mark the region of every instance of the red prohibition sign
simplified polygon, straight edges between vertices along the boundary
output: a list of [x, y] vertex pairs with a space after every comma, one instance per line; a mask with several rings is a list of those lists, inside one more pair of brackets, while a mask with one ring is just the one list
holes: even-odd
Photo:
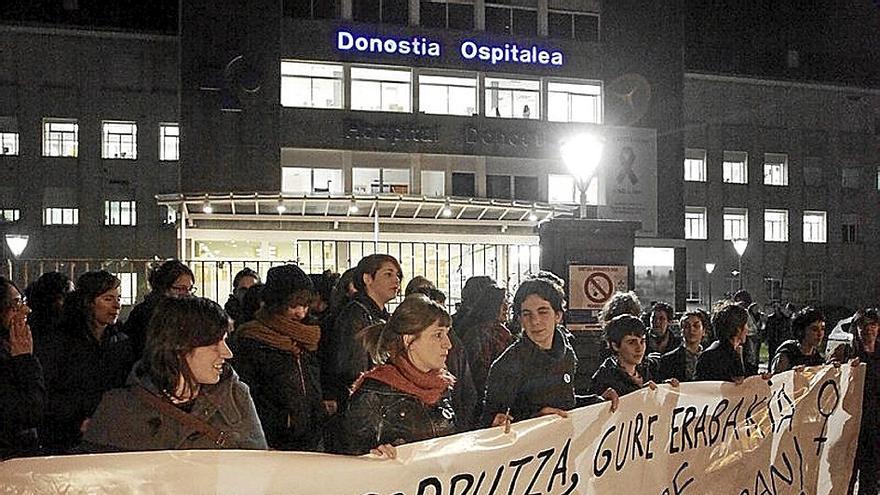
[[584, 282], [584, 292], [587, 298], [594, 303], [604, 303], [610, 298], [613, 290], [613, 284], [611, 279], [606, 273], [598, 272], [589, 275]]

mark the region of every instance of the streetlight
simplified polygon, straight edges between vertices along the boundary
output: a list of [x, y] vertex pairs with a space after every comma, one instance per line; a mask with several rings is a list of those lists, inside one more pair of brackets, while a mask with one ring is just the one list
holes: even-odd
[[580, 134], [571, 137], [561, 145], [561, 154], [565, 164], [574, 177], [580, 194], [579, 205], [580, 203], [579, 218], [586, 218], [587, 196], [587, 190], [601, 159], [604, 145], [602, 141], [596, 136], [591, 134]]
[[711, 275], [716, 267], [715, 263], [711, 263], [707, 262], [705, 265], [705, 269], [707, 273], [708, 287], [708, 308], [711, 312], [712, 304], [712, 298], [711, 279]]
[[[29, 236], [22, 234], [5, 234], [5, 243], [13, 257], [16, 259], [24, 252], [29, 240]], [[8, 267], [8, 274], [10, 279], [13, 279], [13, 259], [7, 259]]]
[[738, 255], [739, 260], [739, 289], [743, 289], [743, 278], [742, 261], [742, 257], [747, 247], [748, 243], [748, 239], [744, 238], [739, 238], [737, 239], [732, 239], [732, 243], [734, 248]]

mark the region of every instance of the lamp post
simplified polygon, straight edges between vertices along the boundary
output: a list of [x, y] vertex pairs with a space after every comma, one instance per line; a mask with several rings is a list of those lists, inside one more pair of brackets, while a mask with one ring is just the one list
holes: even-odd
[[[13, 258], [17, 259], [24, 251], [29, 241], [29, 236], [22, 234], [5, 234], [5, 243]], [[7, 259], [8, 267], [8, 273], [10, 280], [14, 279], [13, 275], [13, 261], [11, 258]]]
[[712, 304], [712, 297], [711, 280], [711, 276], [715, 268], [715, 263], [711, 263], [707, 262], [705, 265], [705, 269], [707, 274], [708, 286], [708, 308], [711, 312]]
[[742, 238], [737, 239], [733, 239], [732, 242], [734, 248], [738, 255], [739, 267], [739, 289], [743, 289], [743, 278], [742, 261], [742, 257], [747, 247], [748, 243], [748, 239]]
[[587, 190], [601, 159], [604, 144], [597, 136], [590, 134], [580, 134], [571, 137], [561, 145], [561, 156], [567, 167], [574, 177], [579, 193], [579, 218], [586, 218], [587, 196]]

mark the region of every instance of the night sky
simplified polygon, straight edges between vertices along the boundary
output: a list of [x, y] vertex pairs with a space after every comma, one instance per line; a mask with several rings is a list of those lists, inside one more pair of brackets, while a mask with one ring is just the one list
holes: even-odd
[[[688, 70], [806, 80], [834, 82], [880, 87], [880, 0], [683, 0], [686, 11], [686, 63]], [[5, 0], [0, 8], [0, 19], [7, 23], [36, 25], [55, 24], [173, 34], [177, 32], [177, 0]], [[797, 51], [800, 66], [790, 68], [787, 61], [789, 50]], [[77, 10], [68, 9], [76, 4]]]

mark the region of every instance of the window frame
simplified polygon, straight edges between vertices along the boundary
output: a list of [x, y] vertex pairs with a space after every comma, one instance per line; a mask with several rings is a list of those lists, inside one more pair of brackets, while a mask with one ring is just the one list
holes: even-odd
[[[345, 65], [341, 63], [329, 61], [317, 61], [286, 59], [281, 60], [281, 83], [279, 104], [283, 107], [288, 108], [338, 109], [342, 109], [346, 108], [345, 95], [345, 90], [346, 84], [350, 84], [350, 80], [346, 81], [346, 74]], [[308, 80], [310, 93], [309, 94], [310, 105], [300, 105], [285, 103], [285, 80], [289, 81], [293, 79]], [[339, 86], [339, 91], [338, 95], [334, 94], [334, 97], [338, 96], [338, 105], [334, 105], [328, 106], [315, 104], [315, 80], [325, 81], [338, 82]], [[289, 64], [300, 64], [305, 65], [331, 67], [340, 69], [339, 77], [333, 77], [317, 76], [301, 74], [285, 74], [284, 67]]]
[[[566, 39], [575, 40], [583, 42], [600, 42], [602, 38], [601, 14], [593, 12], [589, 12], [573, 11], [564, 9], [548, 8], [548, 38], [553, 39]], [[595, 39], [584, 40], [578, 39], [577, 33], [576, 16], [587, 17], [596, 17], [596, 34]], [[561, 15], [565, 15], [569, 17], [569, 21], [570, 27], [568, 36], [564, 37], [559, 37], [555, 36], [549, 32], [550, 18], [552, 14]]]
[[21, 208], [0, 208], [0, 224], [7, 223], [14, 223], [20, 221], [21, 213]]
[[[350, 87], [351, 99], [350, 106], [352, 111], [388, 112], [401, 113], [412, 113], [413, 107], [413, 91], [414, 71], [413, 67], [399, 66], [356, 64], [352, 64], [349, 72], [350, 76], [348, 82]], [[357, 100], [354, 95], [361, 93], [361, 89], [355, 90], [355, 81], [360, 81], [370, 83], [378, 83], [379, 97], [379, 109], [372, 108], [356, 107]], [[408, 96], [407, 107], [399, 110], [391, 109], [389, 105], [387, 109], [383, 101], [385, 89], [385, 84], [406, 85], [408, 89]], [[408, 74], [408, 82], [399, 81], [387, 79], [372, 79], [356, 78], [354, 74], [358, 70], [371, 71], [386, 71], [404, 73]]]
[[[52, 207], [43, 207], [43, 226], [74, 226], [79, 225], [79, 207], [62, 207], [54, 206]], [[60, 220], [55, 221], [56, 217]]]
[[[102, 120], [102, 159], [108, 160], [137, 160], [137, 123], [133, 121], [107, 120]], [[118, 129], [114, 131], [114, 126], [129, 126], [128, 132], [120, 132]], [[130, 142], [126, 142], [125, 137], [130, 138]], [[114, 147], [116, 151], [114, 154]]]
[[764, 174], [764, 185], [771, 186], [789, 186], [789, 156], [785, 153], [764, 153], [764, 162], [763, 166]]
[[0, 132], [0, 156], [18, 156], [20, 152], [19, 145], [19, 132]]
[[[460, 71], [420, 70], [415, 74], [415, 78], [419, 94], [419, 113], [423, 113], [429, 115], [442, 115], [471, 116], [480, 114], [479, 101], [480, 78], [478, 73], [474, 72]], [[451, 99], [450, 94], [450, 88], [456, 88], [473, 89], [473, 113], [454, 113], [449, 111], [450, 103]], [[425, 109], [424, 104], [427, 99], [422, 96], [424, 95], [423, 86], [428, 86], [446, 88], [446, 103], [447, 111], [444, 113], [430, 112]], [[464, 79], [471, 80], [475, 83], [471, 86], [460, 84], [451, 84], [443, 85], [430, 82], [422, 82], [422, 77], [429, 78]]]
[[[827, 243], [827, 211], [817, 210], [804, 210], [802, 218], [803, 232], [803, 242], [811, 244], [822, 244]], [[814, 224], [818, 226], [818, 230], [815, 236], [809, 234], [813, 233], [813, 227], [808, 228], [808, 217], [811, 217], [821, 219], [821, 222], [809, 222], [810, 226]]]
[[[684, 162], [684, 182], [707, 182], [707, 150], [699, 148], [686, 148]], [[692, 173], [696, 170], [696, 174]]]
[[[748, 208], [730, 207], [724, 207], [722, 216], [723, 240], [729, 241], [737, 239], [749, 239], [749, 227]], [[743, 224], [741, 230], [743, 230], [745, 235], [734, 233], [733, 224], [734, 222]], [[739, 217], [739, 220], [734, 217]]]
[[[521, 120], [542, 120], [541, 109], [543, 86], [541, 78], [516, 75], [502, 74], [487, 74], [482, 79], [484, 98], [483, 116], [491, 118], [501, 118]], [[511, 116], [502, 115], [500, 111], [500, 106], [490, 107], [489, 103], [490, 99], [490, 91], [505, 92], [510, 92], [511, 108]], [[538, 97], [535, 103], [535, 109], [529, 108], [529, 117], [518, 116], [514, 112], [516, 108], [516, 98], [518, 93], [534, 94]], [[490, 88], [488, 84], [489, 80], [497, 80], [500, 82], [525, 82], [538, 84], [536, 90], [529, 89], [509, 88], [505, 88], [501, 86], [497, 88]], [[495, 112], [490, 111], [491, 108], [496, 108]]]
[[[47, 157], [74, 158], [78, 157], [78, 119], [60, 118], [53, 118], [47, 117], [42, 119], [43, 136], [42, 141], [42, 156]], [[60, 126], [67, 125], [72, 125], [72, 129], [52, 129], [56, 125]], [[57, 151], [53, 151], [52, 148], [57, 146]]]
[[[542, 85], [541, 93], [546, 94], [547, 104], [547, 110], [546, 121], [553, 122], [592, 123], [598, 124], [602, 124], [604, 120], [604, 111], [603, 104], [604, 86], [602, 81], [581, 79], [545, 78]], [[583, 120], [576, 120], [573, 115], [576, 106], [572, 104], [574, 97], [582, 97], [591, 100], [595, 110], [591, 119]], [[551, 117], [551, 95], [565, 95], [566, 118], [562, 120]], [[551, 85], [579, 86], [597, 88], [599, 94], [583, 93], [577, 93], [569, 91], [555, 91], [551, 90]]]
[[[732, 184], [748, 184], [748, 152], [724, 150], [722, 162], [722, 179], [723, 183]], [[739, 174], [734, 167], [740, 168]], [[741, 162], [734, 158], [742, 158]], [[735, 180], [738, 179], [740, 174], [742, 180]]]
[[[342, 168], [326, 167], [318, 167], [296, 166], [294, 167], [282, 166], [282, 192], [293, 194], [341, 194], [345, 191], [344, 176]], [[307, 170], [309, 173], [309, 190], [304, 192], [295, 190], [287, 189], [283, 187], [284, 179], [284, 169], [290, 169]], [[316, 185], [315, 172], [318, 170], [328, 170], [336, 172], [338, 176], [338, 187], [334, 188], [328, 188], [328, 191], [317, 191]]]
[[696, 206], [686, 206], [684, 214], [684, 238], [687, 240], [706, 240], [708, 237], [708, 224], [707, 220], [708, 216], [706, 207]]
[[[159, 124], [159, 161], [179, 161], [179, 153], [180, 127], [178, 123], [168, 122]], [[176, 134], [171, 134], [167, 132], [172, 129], [176, 129]], [[173, 154], [168, 150], [173, 148]]]
[[862, 185], [860, 180], [861, 176], [861, 167], [843, 167], [841, 170], [841, 189], [853, 190], [860, 189]]
[[[764, 242], [789, 242], [789, 211], [786, 209], [764, 209]], [[771, 235], [778, 232], [771, 226], [774, 224], [780, 223], [780, 220], [784, 221], [784, 228], [777, 234], [781, 235]], [[782, 215], [782, 217], [776, 219], [768, 218], [768, 215], [775, 215]]]
[[116, 227], [130, 227], [137, 226], [137, 203], [135, 200], [126, 199], [122, 200], [104, 200], [104, 225]]

